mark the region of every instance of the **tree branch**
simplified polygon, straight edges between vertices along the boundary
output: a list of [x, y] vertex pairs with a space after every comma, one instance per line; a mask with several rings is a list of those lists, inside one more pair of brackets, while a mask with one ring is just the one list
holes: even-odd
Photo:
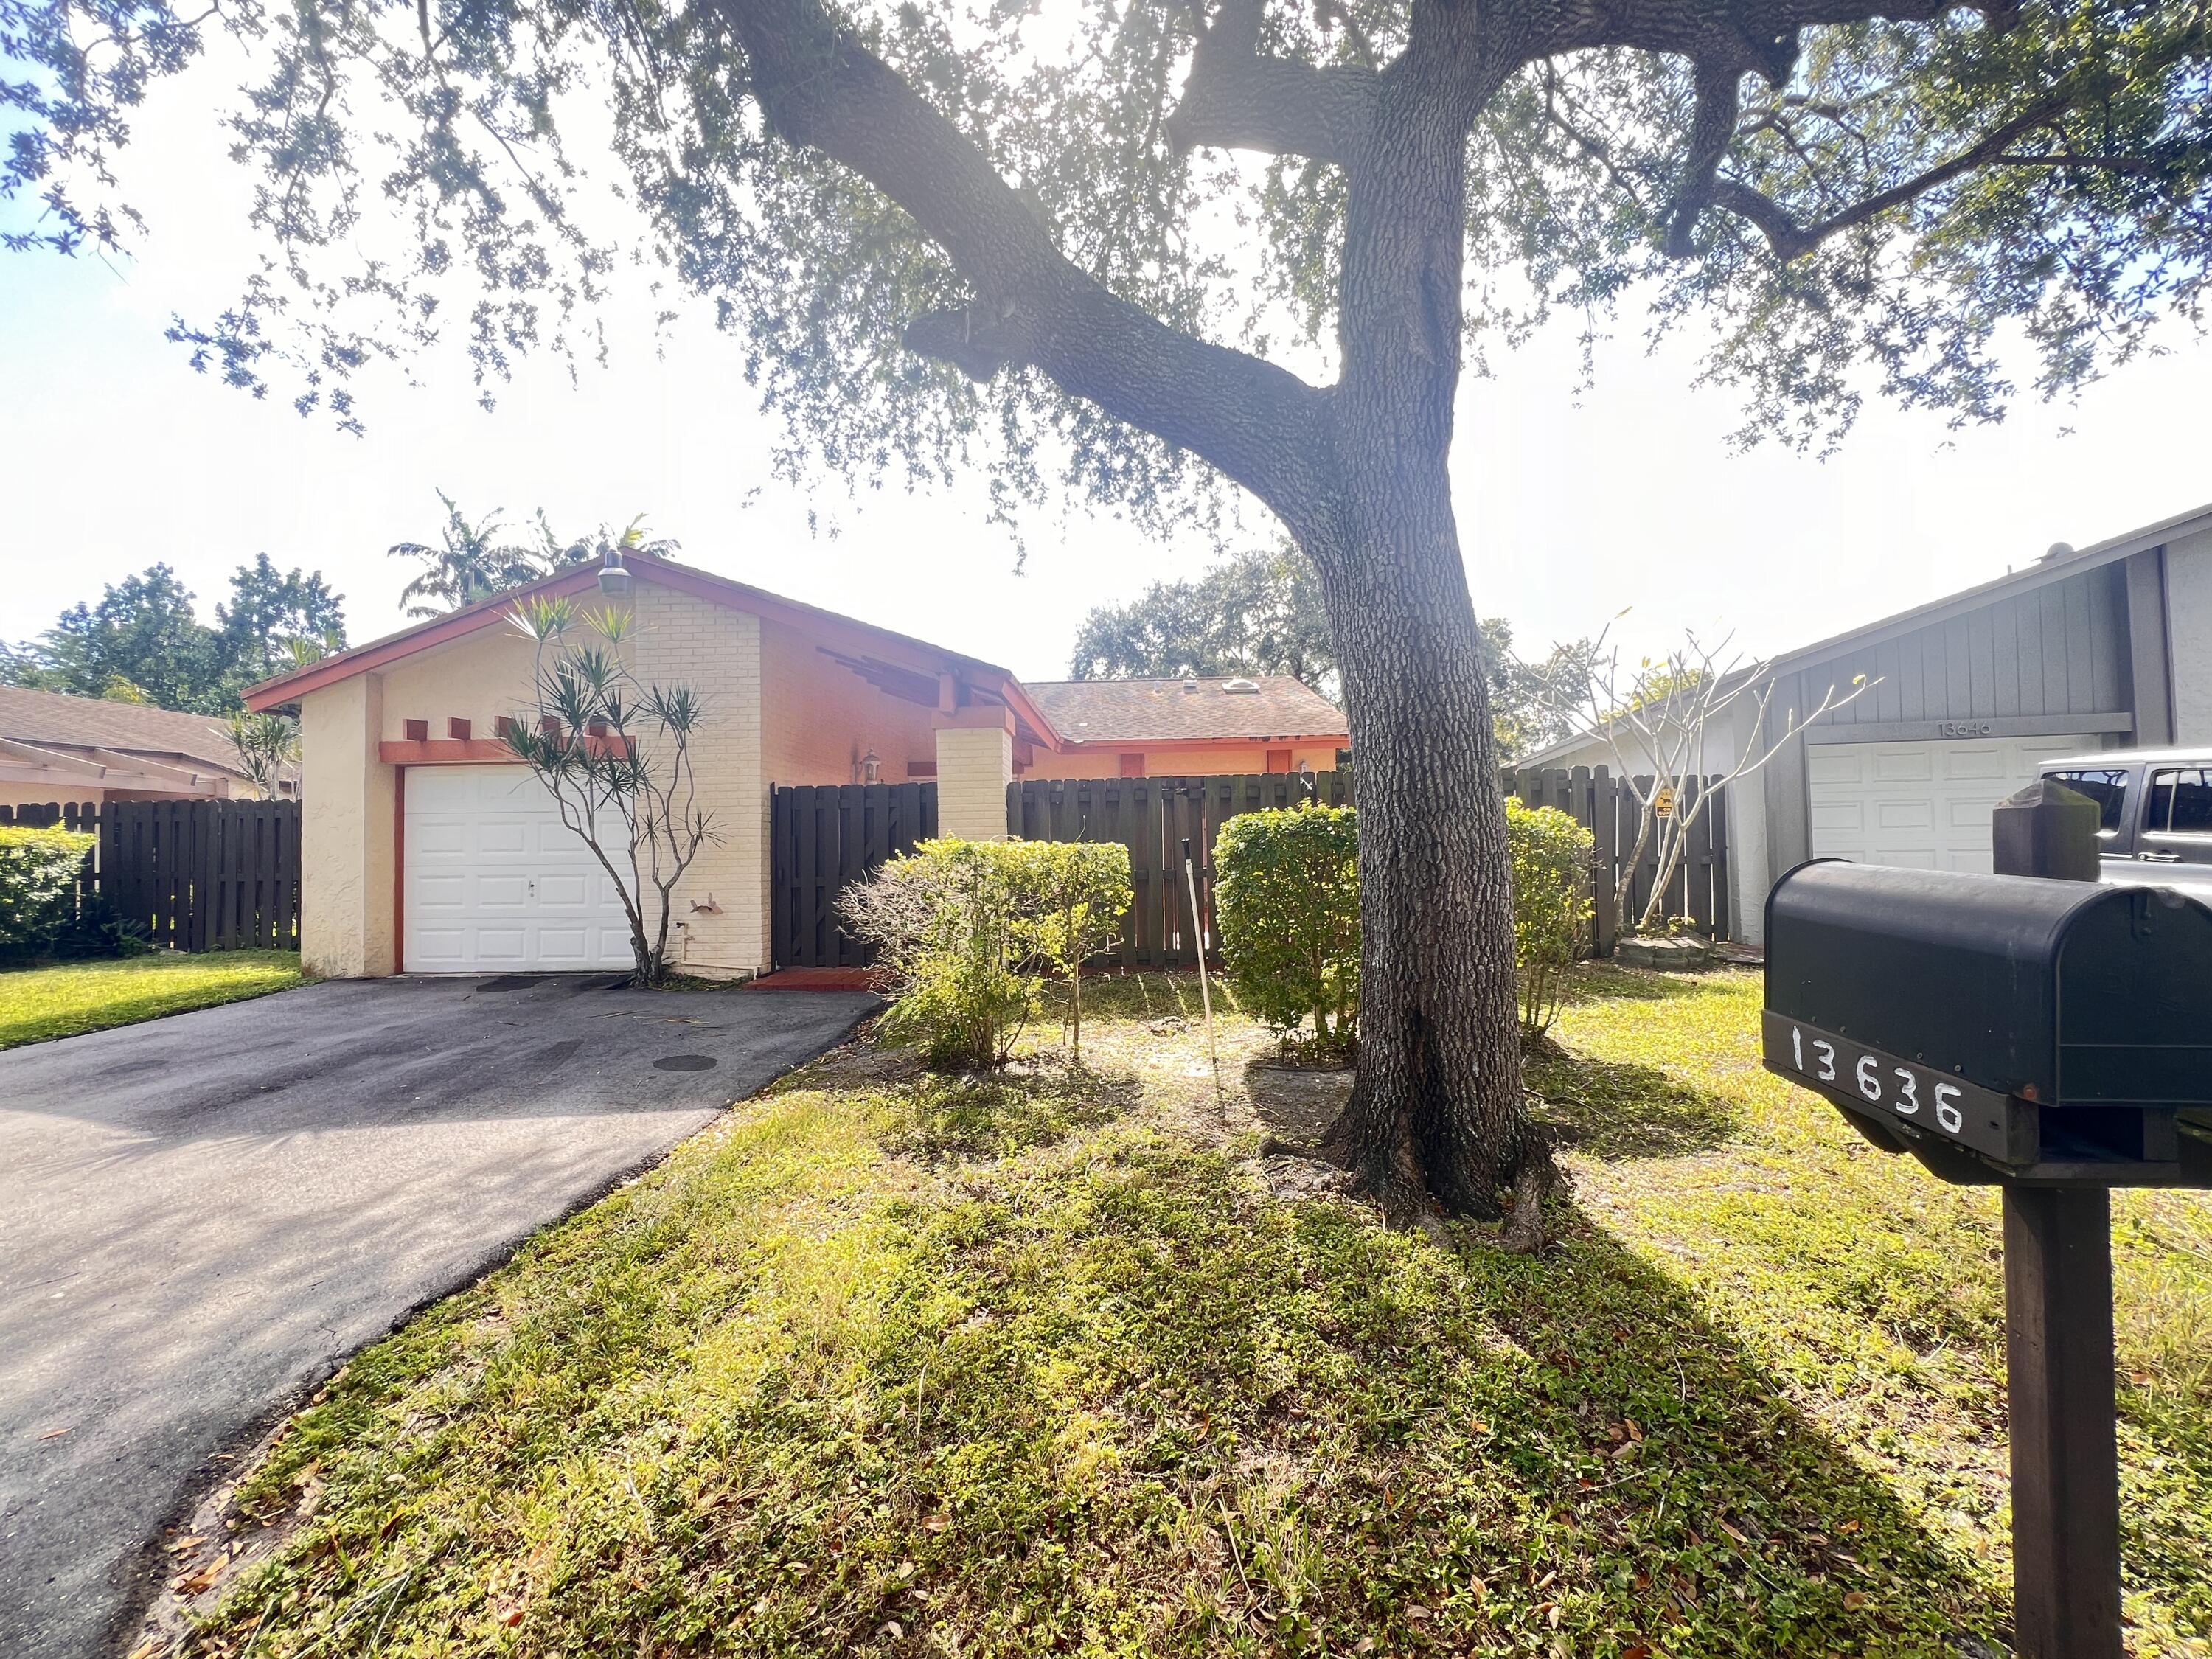
[[1687, 155], [1674, 202], [1663, 248], [1669, 258], [1687, 258], [1695, 251], [1692, 237], [1699, 217], [1712, 198], [1718, 167], [1737, 131], [1742, 72], [1733, 59], [1720, 63], [1701, 62], [1696, 67], [1693, 114]]
[[1201, 30], [1180, 104], [1166, 123], [1167, 135], [1179, 154], [1202, 144], [1348, 164], [1367, 134], [1379, 77], [1372, 69], [1347, 66], [1321, 67], [1261, 56], [1259, 46], [1265, 0], [1226, 0], [1214, 22]]
[[1310, 518], [1318, 487], [1319, 424], [1325, 396], [1280, 367], [1171, 329], [1119, 297], [1065, 258], [1042, 220], [996, 172], [978, 145], [923, 100], [908, 82], [836, 22], [819, 0], [708, 0], [745, 52], [750, 87], [773, 132], [849, 167], [906, 211], [975, 292], [969, 307], [915, 318], [906, 332], [910, 348], [944, 357], [979, 380], [1010, 365], [1036, 366], [1070, 394], [1212, 463], [1293, 523]]
[[[1770, 198], [1735, 179], [1719, 179], [1713, 186], [1712, 204], [1748, 220], [1766, 237], [1777, 258], [1785, 264], [1815, 248], [1829, 237], [1914, 201], [1929, 191], [1977, 167], [2002, 159], [2010, 143], [2022, 134], [2056, 118], [2071, 106], [2071, 96], [2062, 94], [2048, 98], [1990, 132], [1971, 148], [1910, 179], [1862, 200], [1831, 217], [1810, 225], [1801, 224], [1789, 211]], [[1676, 252], [1670, 240], [1668, 252]]]

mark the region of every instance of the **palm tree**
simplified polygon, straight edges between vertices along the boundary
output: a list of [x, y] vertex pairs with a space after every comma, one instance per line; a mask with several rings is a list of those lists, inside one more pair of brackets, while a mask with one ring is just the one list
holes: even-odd
[[538, 580], [567, 566], [600, 561], [610, 550], [666, 556], [680, 547], [674, 538], [647, 537], [641, 514], [617, 535], [604, 524], [591, 534], [565, 541], [556, 533], [542, 508], [536, 514], [537, 546], [499, 540], [504, 527], [498, 510], [472, 523], [451, 497], [437, 492], [447, 514], [441, 547], [408, 541], [390, 547], [390, 556], [422, 561], [425, 567], [404, 589], [400, 599], [410, 617], [434, 618]]

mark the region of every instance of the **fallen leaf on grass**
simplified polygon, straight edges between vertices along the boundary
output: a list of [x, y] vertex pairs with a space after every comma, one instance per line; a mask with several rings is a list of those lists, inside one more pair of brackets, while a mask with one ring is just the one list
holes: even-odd
[[1855, 1610], [1867, 1604], [1869, 1599], [1869, 1595], [1863, 1591], [1854, 1590], [1847, 1593], [1843, 1599], [1843, 1606], [1847, 1610]]

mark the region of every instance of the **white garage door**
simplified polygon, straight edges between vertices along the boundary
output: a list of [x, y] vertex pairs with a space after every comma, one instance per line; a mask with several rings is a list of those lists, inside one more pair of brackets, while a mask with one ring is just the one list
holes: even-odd
[[1885, 865], [1988, 873], [1991, 866], [1991, 811], [1996, 804], [2034, 779], [2045, 760], [2100, 749], [2102, 740], [2094, 735], [1808, 745], [1811, 854]]
[[406, 773], [404, 795], [404, 968], [417, 973], [621, 969], [632, 963], [628, 925], [617, 889], [582, 841], [562, 823], [550, 794], [527, 767], [501, 765], [413, 768]]

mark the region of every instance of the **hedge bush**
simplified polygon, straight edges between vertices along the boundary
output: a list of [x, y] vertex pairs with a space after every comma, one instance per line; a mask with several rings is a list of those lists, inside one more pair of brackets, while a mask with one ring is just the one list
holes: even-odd
[[1595, 837], [1570, 815], [1554, 807], [1531, 808], [1509, 796], [1505, 803], [1512, 872], [1516, 964], [1520, 978], [1522, 1026], [1526, 1038], [1540, 1038], [1556, 1020], [1563, 971], [1582, 954], [1586, 928], [1594, 913], [1589, 879]]
[[96, 842], [90, 833], [0, 824], [0, 952], [15, 957], [45, 953], [58, 935], [75, 920], [76, 884], [86, 856]]
[[877, 947], [876, 965], [896, 998], [884, 1021], [884, 1036], [919, 1048], [933, 1065], [990, 1068], [1004, 1065], [1022, 1032], [1041, 1011], [1043, 971], [1054, 969], [1071, 978], [1079, 1033], [1080, 963], [1110, 943], [1115, 926], [1132, 901], [1127, 849], [1117, 845], [1075, 842], [981, 842], [939, 838], [885, 864], [869, 882], [848, 888], [837, 901], [848, 929]]
[[1357, 1047], [1359, 933], [1356, 809], [1307, 804], [1293, 809], [1241, 813], [1221, 826], [1215, 845], [1215, 905], [1227, 975], [1242, 1007], [1286, 1035], [1312, 1019], [1311, 1044], [1323, 1052], [1348, 1053]]

